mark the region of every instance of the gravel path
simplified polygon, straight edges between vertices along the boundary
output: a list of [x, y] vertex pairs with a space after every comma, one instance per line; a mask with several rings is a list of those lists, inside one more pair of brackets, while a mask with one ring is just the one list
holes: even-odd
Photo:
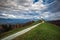
[[11, 40], [17, 37], [18, 36], [19, 36], [29, 31], [39, 25], [45, 22], [43, 20], [42, 23], [39, 23], [30, 27], [23, 30], [11, 35], [6, 37], [0, 40]]

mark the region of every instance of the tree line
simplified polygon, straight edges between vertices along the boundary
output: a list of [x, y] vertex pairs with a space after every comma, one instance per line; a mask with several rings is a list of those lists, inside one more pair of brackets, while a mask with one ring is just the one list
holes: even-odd
[[31, 24], [35, 22], [33, 21], [28, 22], [23, 24], [0, 24], [0, 34], [6, 32], [7, 32], [14, 29], [24, 27], [31, 25]]

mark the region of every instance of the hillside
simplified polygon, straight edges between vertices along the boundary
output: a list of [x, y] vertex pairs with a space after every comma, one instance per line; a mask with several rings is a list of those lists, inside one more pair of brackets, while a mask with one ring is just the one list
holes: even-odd
[[54, 24], [58, 26], [60, 26], [60, 20], [54, 20], [52, 21], [47, 21], [50, 23]]
[[[23, 30], [24, 29], [28, 28], [34, 25], [40, 23], [38, 22], [42, 22], [40, 20], [38, 21], [31, 21], [26, 23], [22, 25], [18, 24], [13, 25], [15, 26], [11, 25], [11, 27], [9, 23], [8, 26], [9, 24], [9, 28], [12, 27], [14, 28], [12, 29], [9, 30], [9, 32], [7, 28], [5, 29], [7, 30], [6, 32], [4, 28], [3, 32], [4, 30], [5, 32], [2, 33], [2, 30], [3, 29], [0, 29], [1, 32], [0, 33], [1, 33], [0, 36], [1, 39], [8, 36], [18, 32], [19, 31]], [[4, 25], [6, 27], [7, 26], [8, 27], [6, 24]], [[3, 27], [3, 26], [0, 26], [2, 28]], [[2, 23], [2, 25], [3, 25], [3, 24]]]
[[28, 32], [22, 35], [17, 37], [14, 39], [12, 40], [60, 40], [60, 27], [58, 27], [55, 25], [45, 22], [46, 23], [44, 23], [40, 25]]

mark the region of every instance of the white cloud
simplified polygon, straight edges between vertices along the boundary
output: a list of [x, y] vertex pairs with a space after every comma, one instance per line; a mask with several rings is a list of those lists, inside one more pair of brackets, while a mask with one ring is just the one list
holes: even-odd
[[9, 14], [1, 14], [4, 16], [8, 18], [16, 18], [16, 16]]
[[[33, 0], [9, 0], [5, 2], [4, 0], [5, 5], [4, 3], [4, 8], [6, 9], [5, 11], [5, 13], [4, 11], [2, 15], [6, 16], [6, 18], [22, 18], [29, 19], [30, 17], [30, 19], [34, 17], [34, 18], [38, 18], [36, 16], [35, 13], [36, 14], [37, 12], [39, 15], [41, 12], [40, 11], [46, 8], [46, 6], [42, 4], [42, 0], [39, 0], [39, 2], [37, 2], [34, 4], [33, 5]], [[36, 13], [32, 12], [34, 11], [36, 12]], [[6, 11], [7, 10], [8, 10], [10, 11]], [[28, 14], [32, 14], [31, 15], [30, 15]], [[5, 6], [6, 6], [6, 7], [5, 8]], [[21, 14], [22, 14], [22, 15], [21, 16]], [[24, 15], [25, 14], [27, 15]], [[34, 15], [34, 16], [31, 16]], [[32, 11], [32, 10], [33, 10], [33, 11]]]
[[46, 8], [47, 7], [43, 4], [42, 3], [40, 0], [39, 2], [37, 2], [34, 4], [32, 4], [32, 10], [42, 10]]
[[[32, 19], [35, 18], [35, 19], [40, 19], [41, 16], [41, 14], [43, 18], [46, 18], [47, 20], [49, 17], [50, 19], [55, 19], [56, 18], [57, 19], [57, 16], [60, 16], [60, 14], [59, 13], [44, 12], [42, 13], [42, 10], [46, 9], [49, 6], [42, 4], [42, 0], [39, 0], [39, 1], [33, 4], [33, 0], [8, 0], [4, 5], [2, 9], [3, 10], [4, 7], [6, 10], [4, 10], [5, 12], [3, 12], [3, 14], [0, 14], [0, 15], [3, 15], [3, 16], [0, 16], [0, 17], [3, 17], [3, 18], [20, 18], [20, 19]], [[53, 8], [53, 5], [51, 9]], [[6, 10], [9, 10], [9, 11], [6, 11]], [[1, 4], [1, 3], [0, 3]], [[50, 5], [51, 6], [51, 5]], [[60, 6], [59, 6], [60, 7]], [[4, 16], [4, 17], [3, 17]], [[44, 16], [44, 17], [43, 17]]]
[[6, 4], [5, 2], [5, 6], [9, 6], [9, 7], [14, 9], [15, 11], [15, 9], [22, 10], [41, 10], [46, 8], [46, 6], [42, 4], [42, 0], [38, 0], [40, 1], [33, 4], [33, 0], [8, 0]]
[[60, 12], [53, 13], [51, 12], [44, 12], [42, 17], [45, 19], [50, 20], [60, 20]]

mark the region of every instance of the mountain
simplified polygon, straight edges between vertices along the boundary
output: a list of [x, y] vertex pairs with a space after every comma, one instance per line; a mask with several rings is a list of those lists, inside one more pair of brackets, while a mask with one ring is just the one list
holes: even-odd
[[8, 19], [0, 18], [0, 24], [18, 24], [16, 23], [21, 24], [31, 21], [30, 19]]

